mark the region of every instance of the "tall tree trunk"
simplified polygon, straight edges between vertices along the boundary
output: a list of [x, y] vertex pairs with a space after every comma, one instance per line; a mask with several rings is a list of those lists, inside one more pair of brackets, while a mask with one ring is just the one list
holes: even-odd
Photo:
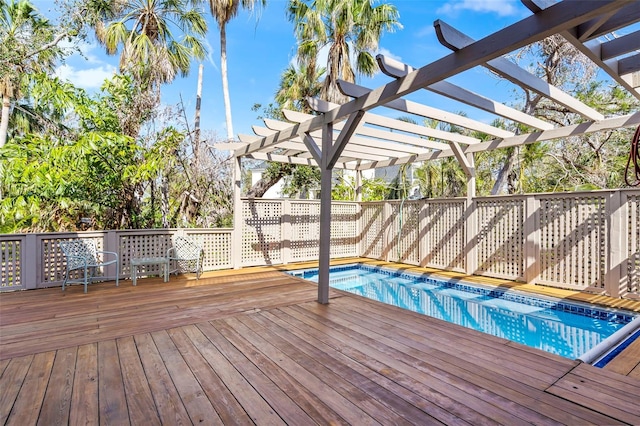
[[194, 131], [193, 146], [194, 164], [196, 171], [199, 165], [200, 143], [200, 126], [201, 104], [202, 89], [203, 77], [203, 66], [202, 62], [199, 66], [199, 69], [197, 87], [196, 107], [195, 114]]
[[9, 97], [3, 94], [2, 101], [2, 109], [0, 119], [0, 148], [4, 146], [6, 142], [8, 133], [8, 126], [10, 107], [11, 106]]
[[225, 106], [225, 110], [227, 133], [228, 140], [234, 140], [234, 135], [232, 121], [231, 105], [230, 100], [228, 84], [227, 59], [226, 50], [226, 25], [222, 25], [220, 28], [221, 59], [221, 67], [222, 81], [223, 97]]
[[169, 228], [169, 183], [169, 179], [164, 173], [161, 178], [161, 206], [162, 228]]
[[499, 172], [493, 187], [491, 191], [491, 195], [497, 195], [501, 193], [502, 189], [506, 186], [508, 181], [516, 162], [516, 150], [513, 148], [509, 148], [508, 150], [502, 166]]

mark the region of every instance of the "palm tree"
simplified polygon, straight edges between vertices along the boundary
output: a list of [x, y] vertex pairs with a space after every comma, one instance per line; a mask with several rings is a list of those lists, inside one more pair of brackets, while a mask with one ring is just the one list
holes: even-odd
[[[103, 11], [104, 21], [99, 21], [96, 25], [96, 36], [105, 47], [108, 54], [115, 55], [121, 46], [120, 63], [120, 71], [129, 73], [147, 90], [159, 90], [159, 85], [171, 82], [179, 72], [183, 77], [189, 73], [191, 58], [203, 59], [206, 52], [202, 41], [207, 31], [207, 24], [202, 12], [191, 6], [190, 0], [131, 0], [110, 2], [110, 8]], [[182, 33], [180, 40], [174, 32]]]
[[40, 15], [34, 6], [26, 0], [0, 0], [0, 58], [0, 93], [2, 97], [2, 111], [0, 117], [0, 147], [4, 146], [7, 139], [9, 119], [12, 99], [17, 99], [20, 95], [20, 90], [24, 77], [42, 71], [51, 71], [60, 51], [55, 47], [62, 37], [54, 34], [54, 30], [50, 23]]
[[234, 137], [228, 82], [226, 42], [226, 25], [238, 14], [240, 7], [250, 11], [253, 11], [257, 5], [266, 6], [266, 0], [209, 0], [211, 12], [218, 25], [220, 32], [220, 48], [221, 68], [223, 92], [223, 97], [225, 106], [225, 110], [227, 133], [227, 138], [231, 141]]
[[314, 72], [308, 70], [306, 65], [302, 64], [299, 70], [294, 65], [290, 65], [282, 74], [279, 88], [275, 96], [275, 100], [280, 108], [285, 109], [291, 109], [307, 113], [312, 113], [312, 108], [308, 105], [307, 98], [317, 96], [320, 92], [322, 87], [320, 80], [325, 72], [324, 68], [315, 69]]
[[314, 67], [321, 48], [328, 47], [327, 73], [321, 95], [323, 99], [337, 103], [343, 103], [348, 99], [338, 91], [337, 79], [355, 82], [356, 73], [371, 77], [378, 69], [373, 53], [377, 50], [379, 41], [383, 31], [393, 31], [400, 27], [398, 10], [393, 5], [384, 3], [374, 7], [372, 0], [289, 0], [288, 11], [289, 19], [295, 24], [295, 34], [299, 41], [298, 60]]

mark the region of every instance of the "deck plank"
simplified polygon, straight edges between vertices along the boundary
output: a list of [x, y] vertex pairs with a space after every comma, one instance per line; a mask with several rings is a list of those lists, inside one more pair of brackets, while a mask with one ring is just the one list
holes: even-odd
[[169, 329], [168, 332], [175, 344], [214, 407], [218, 415], [224, 424], [247, 424], [251, 422], [248, 415], [219, 377], [208, 363], [206, 359], [202, 356], [201, 349], [206, 354], [206, 350], [190, 339], [185, 332], [184, 327]]
[[640, 368], [640, 338], [638, 338], [630, 344], [627, 348], [619, 354], [604, 367], [607, 370], [628, 376], [634, 369]]
[[77, 347], [73, 347], [57, 351], [48, 384], [40, 414], [39, 413], [38, 424], [45, 425], [59, 425], [68, 424], [75, 371], [77, 354]]
[[108, 424], [125, 424], [129, 422], [129, 418], [121, 367], [117, 348], [117, 344], [115, 340], [109, 340], [98, 342], [97, 357], [98, 355], [98, 398], [101, 423]]
[[203, 424], [205, 423], [215, 425], [223, 423], [191, 371], [188, 365], [182, 357], [175, 345], [165, 330], [151, 333], [153, 339], [179, 395], [193, 424]]
[[78, 346], [75, 370], [71, 403], [69, 424], [74, 426], [89, 425], [99, 425], [98, 382], [99, 384], [97, 343]]
[[0, 424], [5, 424], [16, 400], [34, 357], [33, 355], [29, 355], [16, 358], [10, 359], [8, 364], [0, 379], [0, 389], [3, 389], [0, 393]]
[[291, 376], [289, 372], [293, 367], [290, 360], [283, 358], [278, 359], [278, 362], [272, 360], [269, 356], [271, 352], [268, 347], [260, 346], [259, 350], [243, 337], [233, 328], [224, 326], [218, 322], [218, 330], [235, 346], [245, 354], [263, 373], [268, 374], [272, 381], [307, 413], [311, 417], [321, 424], [346, 424], [346, 422], [335, 412], [310, 391], [304, 383], [300, 383]]
[[40, 411], [43, 401], [49, 377], [50, 377], [55, 355], [55, 351], [50, 351], [37, 354], [34, 356], [11, 411], [11, 414], [5, 424], [20, 426], [33, 424], [37, 423]]
[[120, 338], [116, 340], [123, 375], [123, 379], [129, 414], [129, 420], [132, 425], [147, 425], [152, 426], [161, 424], [160, 419], [153, 398], [141, 361], [139, 357], [137, 348], [133, 337], [129, 336], [130, 337]]
[[147, 334], [135, 335], [135, 341], [140, 357], [141, 363], [144, 369], [159, 415], [162, 424], [187, 424], [191, 423], [189, 416], [176, 388], [172, 381], [160, 354], [151, 335]]
[[260, 422], [270, 425], [285, 425], [280, 416], [279, 416], [256, 390], [234, 366], [220, 350], [216, 344], [218, 340], [223, 339], [212, 325], [208, 323], [203, 323], [196, 326], [184, 327], [185, 331], [189, 338], [197, 344], [201, 352], [211, 365], [215, 365], [215, 370], [223, 382], [240, 404], [247, 414], [250, 419], [255, 423]]
[[64, 291], [52, 289], [0, 294], [0, 424], [105, 424], [376, 424], [431, 424], [468, 425], [521, 424], [606, 424], [639, 423], [640, 383], [637, 366], [624, 376], [376, 302], [331, 289], [329, 305], [316, 304], [317, 286], [266, 267], [252, 271], [225, 271], [218, 274], [206, 274], [199, 280], [179, 275], [166, 284], [159, 278], [141, 279], [135, 288], [124, 280], [118, 288], [111, 283], [94, 284], [86, 295], [78, 285]]

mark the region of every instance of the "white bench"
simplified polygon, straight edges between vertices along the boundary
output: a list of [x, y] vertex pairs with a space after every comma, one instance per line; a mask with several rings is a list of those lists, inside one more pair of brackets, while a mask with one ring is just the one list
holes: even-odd
[[164, 282], [168, 282], [169, 268], [169, 259], [165, 257], [145, 257], [143, 258], [135, 258], [131, 259], [131, 274], [133, 285], [136, 286], [137, 284], [137, 269], [139, 266], [154, 265], [162, 265], [163, 276]]

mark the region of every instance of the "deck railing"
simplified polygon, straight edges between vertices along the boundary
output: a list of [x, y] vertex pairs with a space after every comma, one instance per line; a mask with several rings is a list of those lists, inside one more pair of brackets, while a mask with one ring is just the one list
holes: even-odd
[[[234, 259], [231, 248], [234, 235], [233, 229], [167, 229], [25, 234], [0, 234], [0, 290], [8, 290], [41, 288], [61, 285], [65, 275], [65, 260], [59, 246], [59, 241], [77, 238], [89, 238], [95, 240], [98, 249], [119, 253], [120, 278], [129, 278], [131, 274], [130, 265], [131, 258], [164, 256], [171, 245], [172, 238], [178, 235], [189, 236], [199, 241], [205, 252], [203, 270], [207, 271], [257, 265], [278, 264], [316, 259], [319, 242], [319, 203], [296, 200], [243, 200], [243, 227], [241, 236], [242, 258]], [[335, 203], [332, 207], [332, 258], [357, 256], [357, 219], [358, 205], [354, 203]], [[105, 276], [115, 276], [115, 265], [108, 265], [106, 270], [100, 272]], [[142, 275], [160, 273], [159, 266], [148, 266]]]
[[361, 204], [361, 256], [463, 272], [467, 273], [605, 294], [617, 297], [640, 298], [640, 190], [618, 190], [570, 193], [538, 194], [518, 196], [480, 197], [469, 200], [463, 198], [442, 200], [396, 201], [365, 203]]
[[[367, 203], [333, 202], [332, 207], [331, 258], [359, 256], [457, 271], [473, 274], [601, 293], [613, 296], [640, 299], [640, 190], [603, 191], [490, 197], [394, 201]], [[2, 290], [36, 288], [60, 285], [64, 274], [64, 258], [59, 248], [59, 240], [82, 237], [95, 239], [99, 249], [119, 252], [121, 278], [130, 278], [130, 258], [164, 255], [175, 235], [188, 235], [198, 239], [205, 250], [204, 270], [211, 270], [315, 260], [318, 252], [320, 203], [316, 201], [294, 200], [243, 200], [242, 209], [243, 226], [237, 237], [232, 229], [168, 229], [62, 233], [0, 235], [1, 271], [0, 286]], [[239, 258], [234, 257], [232, 247], [235, 237], [240, 243]], [[116, 274], [114, 270], [104, 271], [105, 276]], [[151, 266], [147, 273], [159, 273]]]

